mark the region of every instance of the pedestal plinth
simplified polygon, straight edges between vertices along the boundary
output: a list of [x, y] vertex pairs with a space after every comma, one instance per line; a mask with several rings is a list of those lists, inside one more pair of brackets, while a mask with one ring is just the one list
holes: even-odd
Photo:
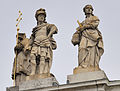
[[75, 83], [80, 82], [91, 81], [104, 79], [108, 79], [104, 72], [105, 71], [101, 71], [100, 69], [100, 71], [86, 72], [82, 72], [78, 74], [68, 75], [67, 78], [67, 82], [70, 83]]
[[38, 74], [27, 76], [26, 79], [27, 81], [30, 80], [42, 79], [47, 78], [54, 77], [54, 75], [49, 73], [50, 74]]
[[[30, 80], [22, 82], [19, 86], [15, 87], [17, 86], [12, 87], [8, 87], [6, 90], [7, 91], [31, 91], [39, 89], [47, 88], [48, 87], [52, 87], [60, 85], [59, 84], [55, 77], [50, 77], [46, 78], [43, 78], [34, 80]], [[42, 90], [40, 90], [40, 91], [41, 91]], [[47, 90], [46, 89], [46, 91], [47, 91]]]
[[[69, 75], [67, 79], [68, 79], [70, 83], [64, 84], [59, 85], [56, 80], [55, 77], [46, 78], [42, 79], [30, 80], [25, 82], [20, 85], [18, 86], [20, 87], [11, 87], [7, 88], [7, 91], [120, 91], [120, 80], [118, 81], [109, 81], [106, 76], [104, 72], [102, 71], [95, 71], [97, 72], [92, 72], [82, 73], [80, 76], [80, 74], [70, 75]], [[84, 74], [85, 77], [83, 77], [83, 74]], [[73, 79], [73, 76], [75, 78]], [[72, 81], [74, 80], [75, 80], [76, 81]]]
[[88, 72], [100, 71], [101, 69], [100, 70], [99, 66], [94, 67], [92, 66], [84, 68], [83, 68], [80, 66], [76, 67], [75, 67], [73, 71], [73, 74], [77, 74], [85, 72], [83, 73]]
[[35, 89], [49, 87], [55, 85], [53, 84], [58, 84], [58, 82], [55, 77], [48, 77], [50, 78], [45, 78], [33, 80], [29, 80], [24, 82], [20, 85], [19, 86], [19, 91], [29, 91], [30, 90], [31, 91], [31, 89]]

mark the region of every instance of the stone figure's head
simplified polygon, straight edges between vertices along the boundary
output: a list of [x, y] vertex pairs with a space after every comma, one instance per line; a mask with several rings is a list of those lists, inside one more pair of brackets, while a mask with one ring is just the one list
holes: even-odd
[[86, 5], [83, 9], [83, 10], [85, 13], [85, 15], [89, 14], [93, 15], [93, 9], [92, 5]]
[[40, 9], [37, 10], [35, 16], [35, 17], [38, 23], [39, 22], [45, 22], [46, 16], [46, 14], [45, 9], [40, 8]]
[[[26, 34], [24, 33], [18, 33], [18, 42], [20, 42], [26, 38]], [[16, 37], [17, 37], [17, 36], [16, 35]]]

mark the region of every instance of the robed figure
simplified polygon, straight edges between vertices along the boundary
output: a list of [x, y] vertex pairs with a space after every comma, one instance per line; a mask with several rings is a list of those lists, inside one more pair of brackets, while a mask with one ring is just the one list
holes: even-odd
[[97, 27], [98, 27], [100, 19], [99, 21], [98, 17], [93, 15], [93, 7], [90, 5], [86, 5], [83, 10], [86, 16], [85, 20], [81, 23], [78, 22], [80, 26], [78, 27], [76, 32], [73, 34], [72, 41], [73, 45], [78, 45], [78, 67], [79, 71], [78, 72], [77, 67], [74, 71], [74, 73], [77, 73], [83, 71], [91, 71], [100, 70], [99, 66], [99, 62], [102, 55], [104, 51], [103, 44], [102, 36], [100, 31], [99, 31]]
[[[18, 86], [21, 82], [26, 81], [26, 77], [30, 75], [31, 71], [30, 62], [29, 63], [30, 57], [30, 53], [27, 49], [29, 44], [29, 40], [30, 39], [26, 38], [26, 34], [24, 33], [18, 33], [18, 42], [14, 49], [16, 56], [16, 58], [14, 60], [12, 72], [12, 79], [14, 80], [15, 80], [15, 86]], [[14, 79], [14, 75], [15, 75], [15, 79]]]

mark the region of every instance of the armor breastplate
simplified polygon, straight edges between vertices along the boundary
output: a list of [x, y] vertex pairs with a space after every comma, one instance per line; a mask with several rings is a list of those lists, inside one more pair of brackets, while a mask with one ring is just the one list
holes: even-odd
[[45, 26], [41, 28], [35, 33], [35, 40], [33, 41], [39, 42], [47, 38], [47, 26]]

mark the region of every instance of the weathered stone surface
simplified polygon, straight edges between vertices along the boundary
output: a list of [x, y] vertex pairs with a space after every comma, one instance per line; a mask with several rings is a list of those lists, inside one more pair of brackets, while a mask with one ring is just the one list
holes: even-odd
[[22, 82], [26, 80], [26, 76], [30, 74], [31, 70], [30, 72], [30, 66], [29, 68], [30, 64], [29, 60], [30, 56], [29, 57], [30, 52], [27, 51], [27, 48], [29, 44], [29, 40], [30, 39], [26, 38], [26, 34], [24, 33], [18, 33], [18, 37], [16, 38], [18, 38], [18, 42], [14, 49], [16, 56], [14, 60], [12, 74], [12, 79], [15, 80], [15, 86], [19, 86], [20, 82]]
[[96, 67], [91, 67], [83, 68], [79, 66], [77, 67], [75, 67], [73, 71], [73, 74], [79, 74], [85, 72], [91, 72], [96, 71], [100, 71], [100, 69], [97, 65]]
[[[46, 87], [34, 87], [28, 90], [27, 88], [24, 88], [24, 90], [22, 88], [21, 90], [19, 89], [19, 91], [116, 91], [120, 91], [120, 81], [110, 81], [106, 79], [99, 79], [101, 80], [96, 80], [88, 81], [80, 82], [67, 84], [57, 85], [59, 84], [55, 85], [50, 86], [50, 85]], [[18, 91], [18, 90], [15, 90], [8, 88], [7, 91]], [[30, 83], [25, 83], [28, 84], [32, 84]]]
[[21, 82], [23, 82], [27, 80], [33, 80], [37, 78], [47, 78], [52, 77], [50, 73], [51, 65], [52, 67], [53, 52], [57, 47], [56, 41], [54, 40], [53, 35], [57, 33], [58, 31], [57, 27], [53, 24], [50, 24], [46, 22], [46, 10], [41, 8], [36, 11], [35, 17], [37, 21], [37, 26], [33, 28], [32, 34], [31, 35], [29, 39], [27, 38], [25, 33], [18, 33], [17, 36], [17, 45], [15, 46], [15, 50], [16, 56], [14, 61], [13, 68], [12, 77], [14, 81], [15, 79], [15, 86], [19, 86]]
[[83, 72], [79, 74], [69, 75], [68, 74], [67, 79], [68, 83], [74, 83], [87, 81], [98, 80], [103, 79], [107, 79], [107, 77], [104, 72], [105, 71], [94, 71], [92, 72]]
[[27, 81], [24, 82], [19, 85], [19, 90], [22, 91], [26, 90], [29, 91], [30, 90], [31, 91], [31, 89], [35, 89], [49, 87], [55, 85], [53, 84], [58, 84], [58, 83], [55, 77], [48, 77], [50, 78], [39, 79], [35, 80], [31, 80]]
[[49, 74], [34, 74], [36, 75], [31, 75], [26, 77], [26, 80], [31, 80], [42, 79], [51, 77], [55, 77], [53, 75]]
[[53, 24], [50, 24], [46, 22], [46, 13], [45, 9], [40, 8], [40, 9], [37, 10], [35, 16], [35, 17], [37, 21], [37, 26], [33, 28], [33, 29], [30, 39], [30, 45], [29, 45], [31, 52], [30, 57], [31, 57], [30, 61], [31, 59], [31, 67], [32, 71], [30, 75], [41, 74], [39, 75], [44, 74], [49, 74], [50, 72], [51, 66], [52, 66], [53, 50], [55, 50], [57, 47], [56, 41], [54, 40], [53, 35], [57, 33], [58, 31], [57, 27]]
[[94, 71], [93, 67], [94, 68], [97, 68], [97, 66], [99, 70], [99, 63], [100, 59], [104, 52], [102, 37], [101, 33], [98, 29], [99, 22], [99, 18], [96, 16], [94, 16], [93, 11], [93, 7], [90, 5], [86, 5], [83, 10], [85, 14], [86, 17], [84, 21], [80, 23], [81, 22], [77, 21], [79, 25], [79, 27], [78, 27], [76, 32], [73, 34], [72, 39], [72, 44], [75, 45], [73, 46], [78, 45], [78, 67], [82, 68], [81, 69], [81, 71], [79, 68], [79, 71], [76, 69], [75, 70], [75, 74], [77, 70], [77, 74], [79, 72], [89, 71]]
[[13, 86], [15, 87], [10, 87], [6, 88], [6, 91], [19, 91], [19, 86]]

